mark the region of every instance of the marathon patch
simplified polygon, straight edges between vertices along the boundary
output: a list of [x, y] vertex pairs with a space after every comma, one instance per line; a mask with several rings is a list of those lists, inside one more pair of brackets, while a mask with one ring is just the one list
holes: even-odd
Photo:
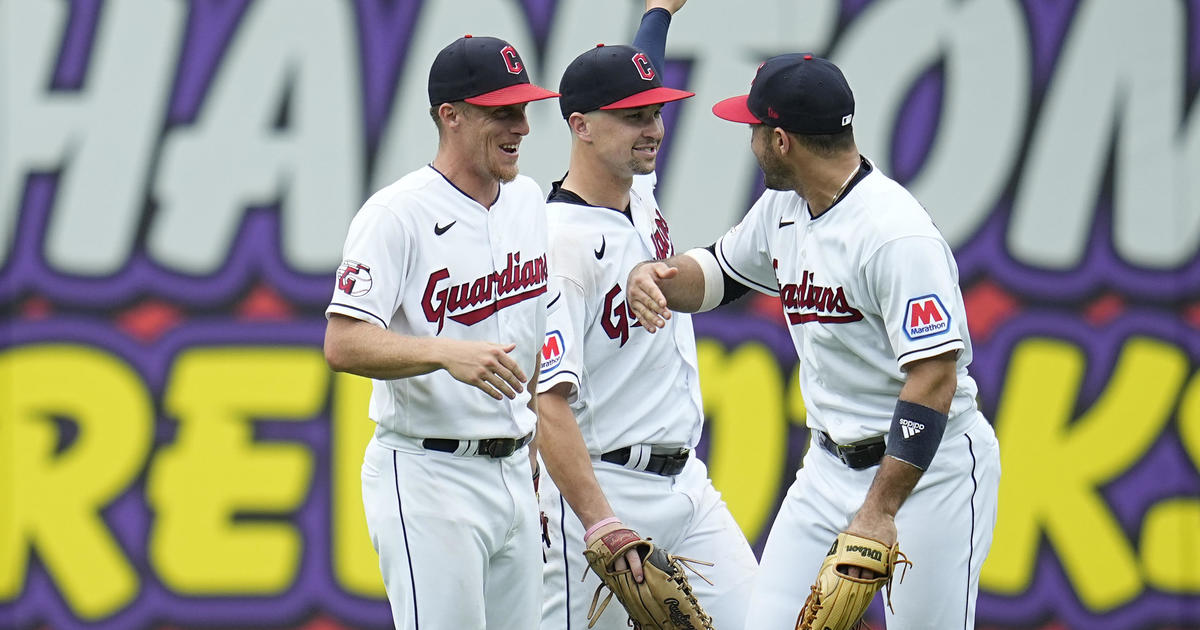
[[910, 299], [907, 305], [905, 319], [905, 333], [909, 340], [914, 340], [944, 333], [950, 329], [951, 318], [947, 310], [937, 296], [933, 294]]
[[565, 351], [565, 343], [562, 334], [557, 330], [547, 332], [546, 337], [541, 353], [541, 364], [540, 373], [545, 374], [557, 368], [561, 362]]

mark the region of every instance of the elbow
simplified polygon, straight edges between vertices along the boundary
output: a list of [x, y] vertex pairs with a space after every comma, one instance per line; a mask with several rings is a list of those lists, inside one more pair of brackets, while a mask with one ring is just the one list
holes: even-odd
[[326, 336], [323, 347], [323, 351], [326, 362], [332, 371], [337, 372], [348, 372], [350, 367], [347, 354], [342, 347], [328, 336]]

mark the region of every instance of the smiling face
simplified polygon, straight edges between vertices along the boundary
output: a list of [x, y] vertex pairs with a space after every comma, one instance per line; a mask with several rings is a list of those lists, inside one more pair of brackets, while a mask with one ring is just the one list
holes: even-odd
[[525, 113], [526, 103], [493, 107], [476, 106], [462, 103], [465, 120], [462, 129], [462, 143], [478, 173], [503, 182], [511, 182], [518, 175], [519, 146], [523, 137], [529, 133], [530, 128]]
[[637, 108], [609, 110], [597, 110], [586, 115], [591, 129], [592, 142], [598, 155], [609, 168], [621, 175], [646, 174], [654, 172], [659, 147], [665, 134], [661, 114], [662, 104], [655, 104]]

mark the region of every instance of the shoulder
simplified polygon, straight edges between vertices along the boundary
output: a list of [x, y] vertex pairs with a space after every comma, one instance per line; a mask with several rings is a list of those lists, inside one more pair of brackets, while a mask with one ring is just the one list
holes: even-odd
[[440, 184], [444, 179], [434, 170], [427, 166], [407, 174], [372, 194], [363, 205], [363, 211], [370, 207], [376, 207], [390, 210], [399, 217], [421, 208], [438, 205], [438, 199], [449, 197]]
[[518, 175], [512, 181], [501, 184], [502, 193], [500, 194], [511, 196], [513, 200], [523, 203], [532, 203], [540, 208], [544, 206], [545, 202], [545, 195], [539, 184], [530, 177], [523, 175]]
[[860, 186], [860, 195], [856, 202], [855, 222], [861, 230], [859, 234], [866, 241], [869, 250], [876, 249], [886, 243], [901, 238], [916, 236], [944, 240], [928, 213], [911, 192], [876, 169]]

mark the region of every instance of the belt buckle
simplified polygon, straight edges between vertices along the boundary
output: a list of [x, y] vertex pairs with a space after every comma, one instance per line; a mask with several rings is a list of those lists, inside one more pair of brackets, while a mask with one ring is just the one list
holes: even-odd
[[851, 461], [851, 454], [856, 452], [857, 448], [852, 445], [842, 445], [834, 442], [835, 449], [837, 457], [844, 464], [852, 468], [853, 468], [853, 464]]
[[485, 446], [481, 443], [481, 451], [493, 458], [501, 458], [511, 456], [516, 450], [517, 438], [498, 438], [490, 441]]
[[680, 474], [686, 465], [689, 455], [689, 451], [685, 449], [676, 454], [668, 456], [664, 464], [661, 474], [667, 476], [672, 476]]

